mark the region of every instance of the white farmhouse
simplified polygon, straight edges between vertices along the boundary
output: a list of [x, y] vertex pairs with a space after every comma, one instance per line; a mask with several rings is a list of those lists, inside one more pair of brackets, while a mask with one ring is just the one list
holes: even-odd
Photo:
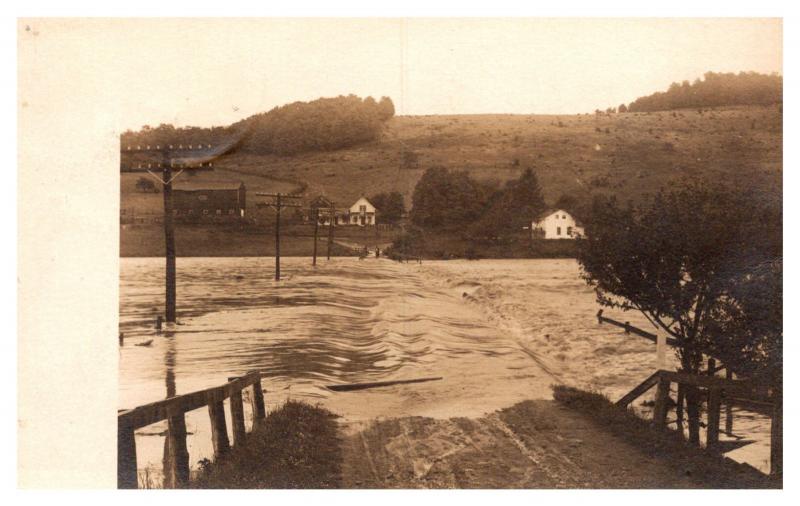
[[361, 197], [350, 207], [349, 212], [350, 224], [362, 226], [369, 225], [376, 225], [376, 209], [365, 197]]
[[574, 239], [584, 235], [584, 229], [575, 218], [566, 211], [561, 208], [556, 210], [549, 210], [541, 214], [537, 219], [532, 222], [532, 229], [545, 239]]

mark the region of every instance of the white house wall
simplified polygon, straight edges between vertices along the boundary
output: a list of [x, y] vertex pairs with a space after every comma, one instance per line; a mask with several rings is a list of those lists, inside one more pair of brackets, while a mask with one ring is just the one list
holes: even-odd
[[558, 210], [533, 225], [534, 227], [544, 232], [544, 239], [572, 239], [579, 235], [583, 235], [584, 231], [582, 227], [578, 226], [574, 218], [567, 212], [562, 210]]

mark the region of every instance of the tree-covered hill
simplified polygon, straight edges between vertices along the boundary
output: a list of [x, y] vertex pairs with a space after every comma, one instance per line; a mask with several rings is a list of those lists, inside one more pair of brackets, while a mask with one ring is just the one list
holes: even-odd
[[775, 74], [766, 75], [754, 72], [726, 73], [707, 72], [702, 80], [697, 78], [694, 82], [672, 83], [666, 92], [658, 92], [634, 100], [627, 108], [627, 112], [649, 112], [679, 109], [745, 105], [770, 105], [782, 102], [782, 76]]
[[394, 106], [390, 98], [384, 97], [377, 101], [371, 97], [363, 99], [353, 95], [330, 98], [322, 98], [309, 102], [296, 102], [278, 107], [264, 113], [257, 114], [226, 127], [187, 127], [177, 128], [166, 123], [154, 128], [147, 126], [136, 132], [128, 130], [121, 135], [122, 148], [141, 146], [173, 145], [194, 146], [200, 145], [227, 146], [242, 152], [263, 155], [269, 154], [290, 155], [313, 151], [331, 151], [379, 139], [383, 124], [394, 115]]

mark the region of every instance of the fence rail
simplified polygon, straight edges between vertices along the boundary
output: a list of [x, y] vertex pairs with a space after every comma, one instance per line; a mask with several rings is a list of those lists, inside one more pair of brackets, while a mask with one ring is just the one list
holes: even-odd
[[167, 449], [164, 461], [164, 488], [177, 488], [189, 480], [189, 460], [186, 441], [185, 413], [207, 406], [211, 420], [212, 440], [215, 458], [222, 456], [230, 450], [224, 410], [224, 399], [230, 399], [233, 440], [234, 446], [244, 444], [246, 436], [242, 393], [245, 388], [252, 387], [252, 405], [253, 427], [257, 426], [266, 417], [260, 372], [251, 372], [242, 377], [230, 378], [226, 384], [158, 401], [118, 413], [118, 488], [138, 488], [135, 430], [164, 420], [168, 421]]
[[[759, 383], [746, 380], [734, 380], [729, 377], [723, 378], [712, 375], [699, 375], [663, 370], [659, 370], [616, 402], [617, 406], [626, 407], [653, 387], [657, 386], [653, 415], [653, 422], [656, 427], [663, 430], [667, 428], [667, 417], [670, 407], [674, 405], [676, 409], [678, 428], [682, 431], [682, 394], [688, 388], [702, 389], [707, 394], [707, 430], [706, 447], [711, 450], [720, 450], [720, 418], [722, 404], [726, 403], [726, 433], [730, 434], [732, 427], [732, 416], [730, 406], [735, 405], [770, 416], [771, 424], [770, 474], [774, 476], [782, 476], [782, 408], [783, 404], [782, 387], [776, 383], [770, 389]], [[670, 394], [672, 382], [678, 386], [678, 402], [671, 403]]]

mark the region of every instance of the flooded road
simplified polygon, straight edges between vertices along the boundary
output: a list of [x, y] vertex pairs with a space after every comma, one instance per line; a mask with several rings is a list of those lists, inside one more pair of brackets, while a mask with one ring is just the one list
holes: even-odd
[[[310, 258], [287, 258], [282, 261], [283, 280], [273, 281], [273, 258], [178, 258], [178, 324], [158, 336], [153, 329], [156, 315], [164, 312], [163, 258], [126, 258], [121, 260], [120, 327], [126, 338], [119, 357], [119, 408], [127, 408], [223, 383], [229, 377], [260, 369], [268, 410], [291, 398], [324, 405], [349, 421], [398, 416], [475, 417], [526, 399], [550, 398], [550, 384], [563, 383], [603, 392], [615, 401], [658, 368], [654, 344], [609, 326], [597, 326], [595, 295], [579, 277], [578, 264], [572, 260], [499, 260], [428, 262], [402, 265], [388, 260], [335, 258], [312, 268]], [[158, 473], [163, 450], [165, 423], [137, 430], [138, 464]], [[191, 465], [212, 455], [207, 411], [197, 410], [187, 415]], [[754, 465], [763, 468], [763, 445], [768, 449], [768, 421], [764, 436], [763, 419], [748, 416], [734, 426], [756, 435], [759, 442], [736, 451]], [[334, 393], [324, 385], [415, 378], [442, 375], [443, 381], [356, 392]], [[649, 329], [643, 317], [633, 314], [610, 315]], [[152, 338], [151, 346], [134, 346]]]

